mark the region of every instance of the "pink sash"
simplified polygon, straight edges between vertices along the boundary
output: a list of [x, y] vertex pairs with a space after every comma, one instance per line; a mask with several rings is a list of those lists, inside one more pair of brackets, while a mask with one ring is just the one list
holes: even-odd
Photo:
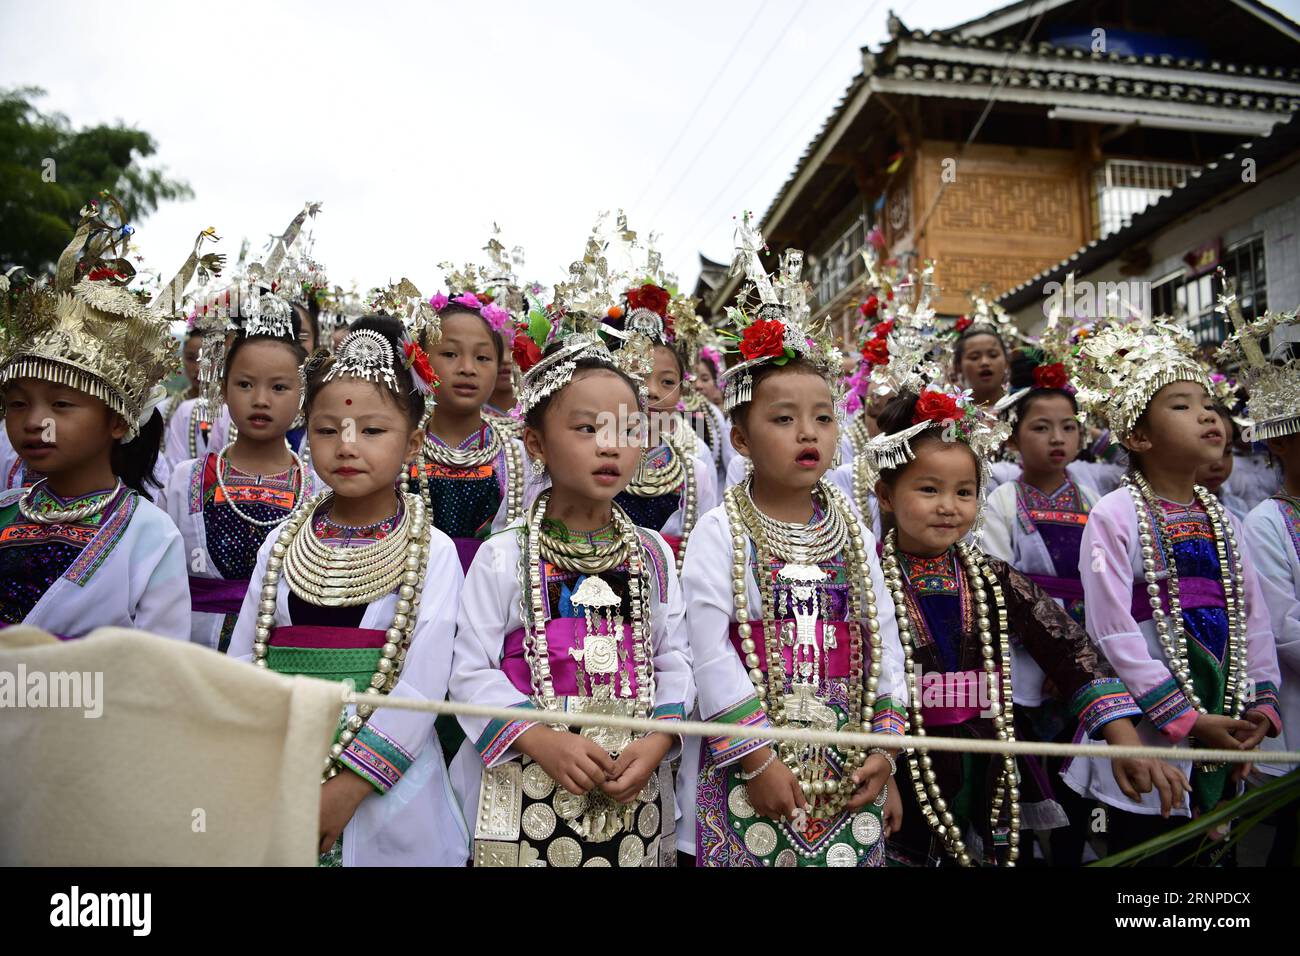
[[307, 625], [288, 625], [274, 628], [269, 639], [271, 645], [281, 647], [344, 649], [365, 648], [382, 648], [386, 640], [386, 631], [377, 629]]
[[[981, 699], [986, 696], [987, 680], [982, 669], [956, 672], [923, 673], [918, 680], [918, 690], [921, 695], [921, 713], [926, 726], [951, 726], [958, 725], [979, 717], [985, 711]], [[997, 672], [1000, 687], [1000, 668]]]
[[[552, 684], [557, 695], [574, 696], [578, 694], [577, 673], [577, 661], [569, 650], [578, 648], [586, 627], [584, 618], [558, 618], [547, 621], [546, 630]], [[527, 695], [533, 694], [530, 668], [524, 654], [524, 629], [520, 628], [507, 635], [504, 644], [504, 655], [501, 668], [516, 689]], [[627, 656], [627, 665], [620, 666], [629, 673], [632, 693], [636, 694], [637, 682], [634, 669], [630, 666], [633, 659], [633, 643], [631, 625], [623, 623], [620, 645]], [[592, 676], [588, 669], [588, 680]]]
[[[823, 665], [827, 677], [838, 678], [849, 676], [849, 638], [847, 624], [843, 622], [817, 622], [818, 636], [823, 638], [827, 624], [832, 628], [836, 647], [823, 651]], [[756, 646], [755, 651], [764, 670], [767, 666], [765, 633], [763, 624], [755, 622], [752, 626], [752, 638]], [[745, 656], [741, 649], [741, 640], [736, 622], [732, 622], [729, 629], [731, 643], [742, 660]], [[782, 644], [782, 655], [785, 671], [788, 676], [793, 665], [793, 648]], [[779, 627], [787, 621], [779, 621], [775, 623]]]

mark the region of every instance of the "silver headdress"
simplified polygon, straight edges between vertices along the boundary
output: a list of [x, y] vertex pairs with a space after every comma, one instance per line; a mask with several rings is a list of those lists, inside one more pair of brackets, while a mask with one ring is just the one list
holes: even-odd
[[[1220, 269], [1220, 278], [1225, 290], [1220, 296], [1216, 311], [1227, 314], [1235, 330], [1224, 343], [1216, 356], [1221, 362], [1236, 361], [1241, 363], [1240, 375], [1248, 392], [1246, 431], [1252, 441], [1264, 441], [1300, 432], [1300, 359], [1283, 356], [1285, 346], [1273, 333], [1296, 325], [1297, 311], [1286, 313], [1269, 312], [1249, 323], [1244, 317], [1237, 299], [1234, 280], [1225, 279]], [[1261, 343], [1272, 335], [1272, 355], [1265, 355]]]
[[264, 292], [255, 287], [246, 294], [241, 304], [243, 316], [242, 332], [245, 337], [264, 335], [292, 341], [294, 337], [293, 328], [293, 311], [288, 301], [274, 292]]
[[[978, 465], [980, 512], [992, 485], [991, 462], [1010, 434], [1012, 427], [979, 407], [970, 392], [944, 382], [940, 365], [921, 355], [911, 369], [903, 368], [904, 357], [901, 352], [896, 356], [891, 355], [891, 364], [900, 363], [893, 376], [902, 390], [919, 396], [915, 415], [922, 418], [898, 433], [877, 436], [865, 444], [863, 451], [870, 485], [874, 485], [882, 470], [899, 468], [916, 457], [911, 443], [922, 434], [933, 431], [946, 442], [960, 442], [967, 445], [975, 455]], [[977, 535], [982, 522], [978, 516], [972, 533]]]
[[116, 216], [120, 225], [109, 224], [96, 201], [81, 210], [81, 218], [72, 239], [59, 258], [53, 283], [33, 280], [19, 269], [10, 270], [0, 282], [0, 385], [19, 378], [38, 378], [63, 384], [101, 400], [128, 423], [126, 441], [132, 441], [151, 412], [158, 394], [156, 386], [179, 367], [169, 319], [125, 288], [136, 272], [126, 256], [133, 231], [118, 200], [105, 192], [104, 203]]
[[1075, 398], [1091, 415], [1095, 415], [1121, 441], [1128, 437], [1156, 393], [1166, 385], [1184, 381], [1200, 384], [1211, 394], [1213, 387], [1204, 368], [1194, 355], [1194, 345], [1188, 330], [1165, 321], [1140, 319], [1105, 327], [1095, 335], [1084, 339], [1075, 359], [1073, 376], [1079, 388]]
[[395, 354], [390, 341], [381, 333], [372, 329], [363, 329], [349, 333], [340, 346], [334, 363], [327, 372], [323, 381], [327, 382], [346, 377], [352, 377], [383, 384], [395, 394], [400, 395], [394, 370]]
[[[775, 279], [769, 276], [762, 264], [759, 252], [765, 245], [761, 232], [750, 222], [750, 214], [746, 212], [735, 230], [736, 248], [731, 275], [745, 274], [749, 284], [738, 297], [742, 306], [727, 308], [726, 313], [732, 336], [739, 344], [744, 360], [720, 373], [719, 382], [724, 398], [723, 409], [729, 414], [753, 398], [753, 372], [758, 366], [769, 363], [781, 365], [795, 357], [807, 359], [822, 372], [836, 397], [837, 417], [842, 417], [842, 384], [839, 380], [841, 353], [831, 340], [825, 322], [815, 329], [809, 327], [810, 308], [807, 300], [808, 290], [802, 279], [803, 251], [788, 248], [781, 257], [780, 269]], [[749, 332], [764, 322], [780, 323], [780, 352], [774, 351], [777, 343], [771, 342], [761, 354], [747, 355], [754, 348], [745, 341]], [[751, 293], [759, 300], [751, 318], [742, 304]]]
[[578, 333], [564, 337], [564, 345], [551, 354], [541, 359], [524, 374], [519, 391], [520, 412], [524, 415], [545, 398], [569, 384], [580, 359], [590, 357], [614, 364], [614, 357], [597, 333]]

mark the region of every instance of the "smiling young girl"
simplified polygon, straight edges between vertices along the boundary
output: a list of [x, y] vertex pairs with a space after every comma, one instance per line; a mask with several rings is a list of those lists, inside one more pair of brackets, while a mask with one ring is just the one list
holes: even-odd
[[[595, 333], [547, 336], [550, 323], [532, 322], [534, 347], [545, 354], [525, 371], [520, 397], [528, 456], [550, 473], [551, 483], [520, 522], [484, 543], [469, 570], [461, 604], [451, 682], [452, 699], [551, 712], [545, 723], [460, 717], [468, 739], [453, 765], [453, 779], [474, 827], [475, 866], [675, 866], [673, 795], [668, 761], [680, 745], [671, 723], [683, 718], [689, 695], [689, 669], [680, 593], [673, 556], [657, 532], [637, 527], [615, 500], [638, 466], [642, 448], [636, 428], [623, 430], [609, 423], [634, 423], [639, 406], [637, 385], [621, 372]], [[621, 714], [666, 721], [662, 732], [635, 735], [607, 728], [563, 729], [563, 712]]]
[[463, 569], [467, 570], [478, 548], [489, 534], [501, 530], [522, 515], [524, 500], [523, 450], [521, 444], [502, 428], [498, 418], [485, 414], [485, 407], [496, 386], [504, 349], [500, 332], [509, 322], [509, 314], [501, 307], [471, 291], [451, 296], [436, 295], [430, 302], [440, 318], [426, 333], [425, 344], [432, 372], [438, 380], [436, 405], [429, 415], [420, 460], [412, 469], [408, 489], [425, 497], [434, 525], [455, 541]]
[[[1084, 341], [1077, 363], [1080, 396], [1125, 445], [1132, 465], [1122, 487], [1103, 497], [1091, 513], [1083, 537], [1080, 561], [1089, 635], [1134, 694], [1144, 713], [1139, 729], [1143, 743], [1155, 746], [1206, 746], [1248, 750], [1281, 731], [1277, 703], [1278, 667], [1267, 613], [1240, 525], [1194, 478], [1197, 468], [1220, 458], [1227, 434], [1212, 401], [1207, 374], [1190, 355], [1186, 334], [1165, 326], [1134, 323], [1110, 328]], [[1111, 852], [1141, 842], [1177, 823], [1155, 816], [1161, 811], [1150, 794], [1137, 807], [1119, 795], [1095, 761], [1075, 761], [1066, 777], [1074, 788], [1111, 806], [1107, 835]], [[1209, 810], [1231, 794], [1250, 766], [1193, 767], [1190, 761], [1169, 764], [1190, 780], [1193, 802], [1180, 798], [1174, 814]]]
[[225, 356], [221, 376], [225, 406], [237, 431], [237, 438], [220, 449], [180, 464], [169, 479], [164, 497], [166, 510], [182, 533], [190, 568], [192, 618], [191, 641], [225, 652], [247, 592], [258, 552], [271, 529], [285, 519], [301, 501], [314, 495], [313, 476], [287, 444], [286, 436], [302, 408], [302, 385], [298, 366], [307, 359], [294, 335], [287, 304], [275, 297], [265, 296], [257, 315], [246, 319]]
[[[1013, 638], [1050, 680], [1058, 697], [1085, 733], [1121, 745], [1137, 741], [1131, 720], [1139, 711], [1125, 688], [1098, 659], [1081, 627], [1045, 593], [1020, 573], [964, 541], [977, 522], [987, 475], [986, 460], [1005, 438], [1005, 427], [992, 427], [974, 403], [961, 394], [928, 386], [919, 394], [903, 392], [881, 414], [882, 435], [870, 444], [867, 452], [880, 477], [875, 486], [887, 530], [883, 555], [885, 580], [893, 593], [900, 637], [906, 657], [912, 734], [1015, 740]], [[1053, 800], [1053, 783], [1008, 756], [988, 758], [918, 750], [908, 761], [912, 785], [904, 785], [904, 822], [890, 849], [906, 864], [1016, 864], [1021, 826], [1048, 828], [1066, 824]], [[1131, 797], [1151, 787], [1154, 773], [1167, 800], [1170, 787], [1151, 761], [1114, 761], [1114, 776]]]
[[41, 476], [30, 489], [19, 487], [0, 494], [0, 625], [28, 623], [65, 638], [79, 637], [101, 626], [133, 627], [182, 641], [188, 636], [188, 593], [181, 537], [165, 514], [149, 501], [149, 485], [158, 457], [163, 422], [156, 408], [165, 396], [159, 383], [176, 369], [175, 350], [166, 319], [124, 288], [133, 273], [126, 256], [127, 228], [109, 226], [92, 202], [60, 260], [52, 289], [14, 271], [0, 280], [0, 384], [7, 435], [26, 472]]
[[[433, 383], [420, 377], [420, 351], [396, 319], [372, 315], [356, 321], [336, 356], [308, 362], [305, 409], [316, 470], [330, 489], [296, 510], [262, 545], [227, 653], [282, 673], [352, 681], [357, 688], [417, 700], [443, 700], [446, 695], [455, 614], [462, 578], [453, 543], [430, 523], [420, 498], [396, 490], [407, 463], [418, 453], [427, 392]], [[469, 839], [450, 789], [432, 714], [372, 708], [364, 704], [348, 707], [326, 761], [319, 816], [323, 865], [462, 865]]]

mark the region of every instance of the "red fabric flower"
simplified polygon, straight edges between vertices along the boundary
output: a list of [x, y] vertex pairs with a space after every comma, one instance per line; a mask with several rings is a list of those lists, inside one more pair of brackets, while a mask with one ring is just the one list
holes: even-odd
[[629, 307], [633, 309], [642, 308], [648, 309], [662, 316], [666, 315], [667, 310], [671, 297], [667, 290], [651, 283], [646, 283], [638, 289], [628, 290], [626, 294]]
[[861, 354], [864, 360], [872, 365], [883, 365], [889, 362], [888, 344], [884, 338], [875, 338], [870, 340], [863, 346]]
[[542, 351], [528, 334], [525, 329], [515, 336], [512, 351], [512, 358], [516, 366], [522, 373], [526, 372], [542, 358]]
[[871, 294], [860, 306], [860, 311], [863, 316], [868, 319], [874, 318], [877, 314], [879, 310], [879, 299], [875, 294]]
[[90, 271], [87, 277], [90, 281], [113, 280], [126, 278], [123, 274], [107, 267], [100, 267]]
[[973, 320], [964, 315], [956, 319], [955, 329], [958, 334], [962, 333], [973, 324]]
[[784, 341], [785, 325], [778, 320], [758, 320], [745, 329], [739, 348], [745, 360], [749, 360], [765, 356], [778, 357], [784, 354]]
[[873, 328], [873, 336], [879, 339], [883, 339], [894, 329], [894, 320], [889, 320], [876, 324]]
[[1054, 363], [1054, 364], [1037, 366], [1033, 371], [1033, 379], [1036, 387], [1048, 389], [1064, 389], [1068, 383], [1068, 377], [1063, 363]]
[[436, 376], [432, 368], [427, 354], [418, 343], [412, 342], [405, 345], [405, 350], [408, 367], [426, 383], [432, 387], [437, 384]]
[[917, 402], [912, 420], [912, 424], [918, 424], [924, 421], [941, 422], [958, 419], [959, 415], [957, 403], [955, 398], [944, 393], [926, 390], [922, 393]]

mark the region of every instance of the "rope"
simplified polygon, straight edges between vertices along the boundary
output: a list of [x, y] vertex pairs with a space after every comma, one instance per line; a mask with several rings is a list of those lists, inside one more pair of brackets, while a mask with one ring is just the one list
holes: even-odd
[[370, 707], [525, 722], [569, 725], [578, 727], [597, 726], [644, 732], [669, 732], [689, 736], [717, 736], [817, 744], [827, 744], [987, 754], [1008, 754], [1116, 759], [1151, 759], [1220, 763], [1241, 763], [1300, 764], [1300, 751], [1246, 751], [1163, 747], [1072, 744], [1048, 742], [986, 740], [839, 731], [825, 732], [797, 728], [753, 727], [706, 721], [667, 721], [608, 715], [542, 711], [533, 708], [499, 707], [452, 701], [419, 700], [368, 693], [356, 693], [345, 683], [341, 701], [345, 704], [363, 703]]

